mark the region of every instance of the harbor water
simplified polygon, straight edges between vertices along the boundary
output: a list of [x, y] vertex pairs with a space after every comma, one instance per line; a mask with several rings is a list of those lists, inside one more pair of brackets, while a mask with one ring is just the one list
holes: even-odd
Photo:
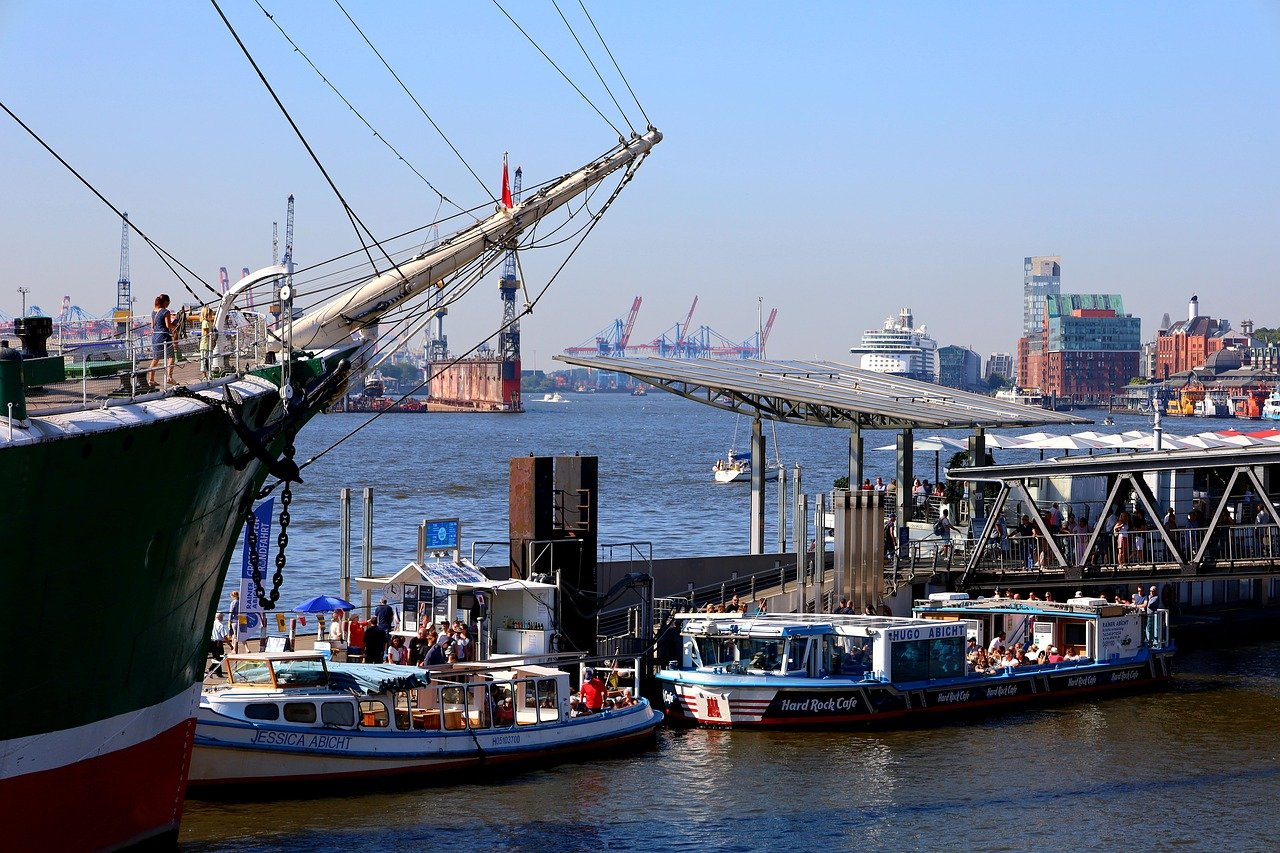
[[[901, 849], [1108, 850], [1115, 848], [1273, 850], [1280, 835], [1280, 816], [1269, 807], [1280, 795], [1280, 761], [1275, 744], [1280, 708], [1280, 640], [1247, 647], [1189, 652], [1176, 659], [1177, 679], [1169, 690], [1000, 715], [978, 723], [892, 732], [807, 733], [664, 730], [650, 752], [514, 773], [496, 768], [491, 777], [363, 793], [359, 784], [336, 784], [331, 796], [293, 802], [285, 788], [240, 804], [188, 801], [180, 835], [187, 850], [634, 850]], [[390, 573], [415, 557], [417, 524], [424, 517], [460, 516], [466, 542], [506, 537], [507, 461], [512, 455], [582, 453], [600, 456], [600, 542], [652, 541], [655, 557], [740, 553], [748, 546], [748, 487], [711, 483], [711, 465], [732, 443], [736, 417], [656, 392], [646, 396], [572, 395], [568, 404], [530, 403], [526, 415], [394, 415], [381, 418], [304, 470], [305, 483], [296, 487], [283, 601], [291, 605], [317, 593], [337, 593], [338, 488], [353, 488], [353, 572], [359, 573], [360, 488], [375, 488], [375, 574]], [[846, 431], [778, 427], [782, 461], [804, 466], [805, 492], [825, 491], [846, 469]], [[314, 456], [364, 421], [364, 415], [327, 415], [314, 421], [298, 440], [298, 459]], [[870, 450], [893, 442], [893, 432], [866, 433], [868, 476], [892, 477], [893, 453]], [[1168, 418], [1166, 430], [1183, 434], [1246, 424]], [[1103, 432], [1150, 428], [1149, 419], [1116, 414], [1114, 427], [1092, 427]], [[933, 453], [920, 453], [916, 473], [933, 479]], [[1025, 461], [1039, 452], [995, 451], [997, 461]], [[745, 447], [750, 423], [737, 423], [738, 447]], [[770, 484], [770, 544], [777, 513]]]

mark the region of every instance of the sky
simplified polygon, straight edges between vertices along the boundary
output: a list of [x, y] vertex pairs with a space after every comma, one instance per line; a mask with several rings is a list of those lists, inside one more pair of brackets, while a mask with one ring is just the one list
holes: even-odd
[[[1011, 352], [1021, 324], [1022, 258], [1061, 255], [1064, 293], [1119, 293], [1151, 339], [1165, 311], [1178, 319], [1195, 293], [1205, 315], [1280, 327], [1280, 274], [1265, 258], [1280, 234], [1280, 3], [1251, 0], [1217, 3], [835, 3], [693, 2], [595, 3], [586, 5], [645, 114], [666, 136], [522, 326], [525, 368], [553, 369], [552, 353], [590, 341], [644, 297], [632, 342], [647, 342], [682, 321], [695, 294], [700, 298], [694, 322], [741, 341], [757, 329], [759, 304], [779, 311], [767, 348], [769, 357], [846, 359], [863, 332], [908, 306], [940, 343]], [[360, 246], [338, 202], [235, 44], [211, 3], [0, 2], [0, 99], [156, 241], [214, 284], [219, 266], [256, 268], [270, 264], [272, 222], [284, 227], [285, 197], [297, 196], [295, 258], [305, 265]], [[579, 95], [494, 4], [482, 2], [342, 2], [446, 138], [447, 145], [331, 1], [261, 0], [264, 7], [382, 136], [432, 183], [421, 181], [354, 117], [252, 2], [221, 0], [225, 12], [356, 213], [378, 235], [396, 234], [453, 211], [431, 187], [467, 207], [499, 192], [503, 151], [532, 184], [570, 171], [612, 147], [623, 120], [550, 3], [503, 0], [505, 8], [588, 97]], [[119, 262], [120, 221], [5, 115], [0, 115], [0, 161], [5, 164], [0, 311], [19, 313], [19, 286], [30, 287], [29, 302], [55, 314], [64, 295], [93, 315], [113, 306]], [[450, 314], [447, 331], [453, 346], [491, 335], [501, 317], [495, 278]], [[136, 237], [131, 240], [131, 280], [140, 302], [180, 287]], [[633, 123], [645, 124], [573, 0], [559, 3]], [[566, 254], [549, 249], [521, 255], [526, 285], [536, 288], [552, 276]]]

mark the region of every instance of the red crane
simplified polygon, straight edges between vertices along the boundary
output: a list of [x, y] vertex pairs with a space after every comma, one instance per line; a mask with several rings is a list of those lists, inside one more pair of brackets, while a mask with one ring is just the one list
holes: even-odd
[[758, 348], [760, 356], [763, 357], [765, 352], [765, 346], [778, 312], [778, 308], [773, 308], [765, 325], [761, 334]]
[[617, 344], [616, 354], [620, 356], [625, 355], [625, 351], [635, 323], [642, 300], [641, 296], [636, 296], [627, 318], [625, 326]]
[[681, 353], [690, 327], [692, 317], [696, 308], [698, 301], [698, 297], [696, 294], [683, 325], [677, 327], [677, 333], [675, 346], [675, 350], [677, 354]]
[[626, 320], [618, 319], [595, 335], [592, 343], [585, 343], [578, 346], [566, 348], [564, 353], [581, 355], [592, 354], [605, 356], [625, 354], [625, 349], [635, 323], [642, 300], [641, 296], [636, 296]]

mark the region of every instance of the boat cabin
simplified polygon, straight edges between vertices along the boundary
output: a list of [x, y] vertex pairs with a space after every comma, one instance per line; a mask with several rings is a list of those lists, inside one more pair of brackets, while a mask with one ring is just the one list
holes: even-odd
[[320, 653], [291, 653], [229, 655], [226, 664], [228, 686], [205, 693], [204, 704], [222, 716], [253, 722], [283, 723], [293, 727], [432, 732], [539, 726], [568, 719], [571, 691], [568, 673], [546, 666], [523, 665], [502, 669], [483, 664], [461, 664], [449, 669], [429, 672], [391, 665], [327, 663]]
[[1148, 614], [1129, 606], [1109, 602], [1104, 598], [1076, 597], [1063, 602], [1031, 601], [1001, 597], [971, 599], [965, 593], [938, 593], [914, 603], [913, 614], [921, 620], [962, 620], [966, 626], [966, 638], [973, 637], [979, 646], [986, 647], [997, 634], [1003, 633], [1007, 644], [1032, 644], [1042, 650], [1056, 648], [1065, 654], [1070, 648], [1075, 650], [1077, 659], [1106, 663], [1138, 657], [1148, 645], [1163, 646], [1168, 643], [1167, 611]]
[[925, 619], [853, 615], [774, 614], [756, 617], [713, 614], [688, 616], [684, 624], [683, 659], [679, 668], [732, 673], [818, 678], [842, 677], [857, 680], [913, 680], [964, 676], [965, 624], [957, 620], [946, 626]]

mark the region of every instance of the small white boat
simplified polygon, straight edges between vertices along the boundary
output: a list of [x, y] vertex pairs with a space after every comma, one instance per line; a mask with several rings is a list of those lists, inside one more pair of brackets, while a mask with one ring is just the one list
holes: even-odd
[[1271, 392], [1264, 402], [1261, 411], [1261, 416], [1263, 419], [1276, 420], [1280, 420], [1280, 387]]
[[1111, 426], [1115, 424], [1115, 420], [1112, 416], [1108, 415], [1108, 416], [1104, 417], [1102, 424], [1107, 426]]
[[[751, 476], [750, 454], [746, 452], [740, 452], [730, 451], [724, 459], [718, 459], [713, 467], [713, 475], [716, 483], [726, 483], [750, 480]], [[778, 480], [779, 464], [771, 463], [765, 466], [765, 481]]]
[[235, 790], [253, 784], [310, 783], [372, 776], [454, 774], [467, 768], [535, 760], [539, 763], [582, 752], [594, 758], [608, 751], [649, 741], [664, 716], [639, 695], [635, 668], [607, 671], [627, 676], [628, 690], [612, 690], [603, 711], [578, 715], [568, 673], [550, 665], [490, 661], [429, 669], [393, 665], [328, 663], [319, 652], [229, 654], [224, 662], [228, 685], [206, 688], [199, 704], [189, 786]]
[[549, 403], [566, 403], [570, 401], [562, 396], [559, 391], [552, 393], [544, 393], [540, 401], [538, 402]]
[[1232, 417], [1233, 413], [1230, 405], [1226, 400], [1206, 394], [1202, 399], [1195, 402], [1193, 411], [1195, 417], [1216, 418]]

